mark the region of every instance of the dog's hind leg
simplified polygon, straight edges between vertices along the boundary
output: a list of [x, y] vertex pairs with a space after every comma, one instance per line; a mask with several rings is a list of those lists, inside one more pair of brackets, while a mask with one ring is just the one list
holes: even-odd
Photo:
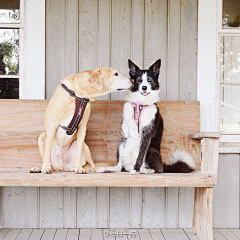
[[148, 150], [145, 160], [146, 164], [151, 168], [149, 169], [154, 169], [156, 173], [162, 173], [163, 171], [163, 166], [161, 156], [159, 152], [159, 151], [152, 147], [151, 146]]

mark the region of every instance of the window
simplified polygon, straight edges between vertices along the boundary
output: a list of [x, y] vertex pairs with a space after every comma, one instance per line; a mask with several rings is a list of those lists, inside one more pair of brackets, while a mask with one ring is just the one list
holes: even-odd
[[13, 98], [18, 99], [19, 97], [19, 45], [20, 29], [22, 26], [22, 8], [23, 4], [22, 3], [23, 0], [1, 0], [0, 5], [0, 99], [6, 99]]
[[232, 135], [240, 135], [240, 0], [222, 0], [221, 13], [222, 18], [219, 34], [220, 49], [219, 62], [219, 72], [220, 94], [220, 131], [224, 136], [226, 140], [228, 134], [231, 139], [235, 137]]

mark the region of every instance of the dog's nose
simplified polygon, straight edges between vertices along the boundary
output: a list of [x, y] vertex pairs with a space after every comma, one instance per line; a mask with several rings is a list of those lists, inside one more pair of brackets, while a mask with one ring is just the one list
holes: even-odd
[[147, 90], [147, 86], [142, 86], [142, 90], [145, 91]]

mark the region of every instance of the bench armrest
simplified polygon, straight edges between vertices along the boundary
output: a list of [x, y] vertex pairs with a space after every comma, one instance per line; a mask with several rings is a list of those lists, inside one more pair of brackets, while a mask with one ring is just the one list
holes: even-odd
[[197, 139], [210, 138], [220, 138], [221, 136], [222, 135], [218, 132], [198, 132], [200, 133], [195, 133], [191, 135], [192, 140], [193, 139]]
[[219, 132], [203, 132], [201, 133], [195, 133], [191, 135], [191, 138], [195, 140], [201, 140], [202, 153], [201, 166], [201, 173], [212, 174], [214, 174], [215, 178], [215, 183], [217, 179], [218, 164], [219, 152], [219, 139], [221, 135]]

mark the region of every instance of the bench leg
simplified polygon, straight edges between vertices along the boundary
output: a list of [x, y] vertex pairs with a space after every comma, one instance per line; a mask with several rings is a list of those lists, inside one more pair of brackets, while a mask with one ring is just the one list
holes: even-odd
[[193, 221], [193, 233], [197, 235], [201, 240], [213, 240], [212, 218], [212, 208], [213, 192], [213, 188], [210, 188], [196, 187], [195, 190], [194, 206]]

